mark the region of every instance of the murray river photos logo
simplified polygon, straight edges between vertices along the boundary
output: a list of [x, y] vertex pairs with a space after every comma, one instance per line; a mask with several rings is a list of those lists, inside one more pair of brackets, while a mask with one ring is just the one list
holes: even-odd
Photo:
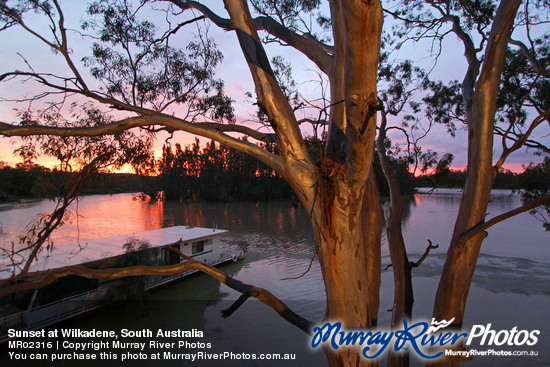
[[518, 330], [516, 326], [510, 330], [492, 330], [491, 324], [481, 325], [474, 325], [469, 332], [458, 333], [444, 330], [453, 322], [454, 318], [448, 321], [444, 320], [438, 322], [433, 318], [431, 323], [421, 322], [410, 324], [407, 320], [403, 320], [403, 326], [402, 330], [382, 331], [374, 331], [353, 329], [347, 330], [342, 328], [341, 322], [328, 322], [321, 326], [314, 327], [311, 345], [314, 348], [325, 345], [337, 350], [343, 347], [357, 346], [362, 348], [362, 356], [368, 359], [374, 359], [379, 357], [390, 348], [397, 352], [407, 350], [422, 358], [433, 359], [440, 357], [445, 353], [441, 350], [433, 351], [440, 347], [447, 348], [463, 341], [467, 347], [474, 342], [488, 346], [533, 346], [538, 342], [539, 330]]

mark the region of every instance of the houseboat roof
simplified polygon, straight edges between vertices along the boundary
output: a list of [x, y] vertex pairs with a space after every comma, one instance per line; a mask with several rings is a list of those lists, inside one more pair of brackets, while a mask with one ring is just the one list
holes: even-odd
[[[29, 271], [33, 272], [56, 269], [68, 266], [74, 266], [118, 256], [127, 253], [123, 246], [131, 240], [129, 239], [147, 242], [150, 248], [162, 247], [176, 242], [181, 239], [184, 242], [198, 240], [222, 234], [228, 232], [227, 230], [197, 227], [187, 226], [176, 226], [165, 228], [98, 239], [89, 240], [78, 243], [74, 243], [62, 245], [56, 245], [50, 253], [43, 249], [31, 266]], [[0, 258], [0, 279], [6, 279], [12, 275], [13, 266], [7, 256]]]

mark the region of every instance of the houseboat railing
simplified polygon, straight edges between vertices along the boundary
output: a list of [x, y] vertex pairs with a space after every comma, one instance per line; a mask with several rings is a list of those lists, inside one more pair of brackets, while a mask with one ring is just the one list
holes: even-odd
[[27, 330], [43, 328], [51, 325], [68, 318], [82, 314], [98, 307], [106, 303], [103, 297], [108, 288], [102, 287], [97, 289], [82, 293], [27, 310], [16, 313], [2, 318], [0, 326], [0, 342], [5, 342], [8, 338], [8, 329], [23, 330]]

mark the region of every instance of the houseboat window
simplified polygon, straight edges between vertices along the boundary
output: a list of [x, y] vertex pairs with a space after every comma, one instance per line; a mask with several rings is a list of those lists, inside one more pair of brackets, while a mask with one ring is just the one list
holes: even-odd
[[192, 254], [194, 254], [199, 253], [204, 251], [204, 241], [201, 241], [197, 242], [193, 242], [192, 247]]

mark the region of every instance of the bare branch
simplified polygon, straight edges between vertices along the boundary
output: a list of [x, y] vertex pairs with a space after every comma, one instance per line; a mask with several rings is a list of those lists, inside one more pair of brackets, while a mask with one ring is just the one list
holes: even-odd
[[305, 117], [307, 118], [303, 118], [297, 121], [299, 123], [297, 124], [309, 123], [313, 125], [315, 124], [318, 125], [328, 125], [328, 121], [323, 119], [316, 119]]
[[[328, 73], [332, 60], [331, 55], [333, 51], [332, 47], [324, 44], [308, 34], [301, 35], [283, 26], [272, 18], [266, 16], [263, 16], [252, 19], [257, 30], [264, 30], [285, 43], [301, 52], [318, 66], [323, 72]], [[168, 0], [183, 10], [190, 9], [198, 10], [219, 27], [228, 30], [236, 30], [230, 19], [226, 19], [219, 16], [206, 6], [200, 3], [194, 1], [176, 0]]]
[[303, 277], [310, 271], [315, 259], [317, 255], [317, 252], [315, 252], [315, 253], [311, 259], [308, 268], [302, 274], [296, 277], [289, 277], [281, 278], [281, 280], [294, 280], [299, 279]]
[[[547, 146], [537, 141], [529, 139], [527, 139], [523, 145], [525, 147], [537, 149], [545, 152], [550, 153], [550, 147]], [[499, 127], [495, 127], [494, 130], [495, 134], [501, 136], [505, 137], [506, 135], [506, 139], [510, 140], [513, 142], [517, 141], [519, 134], [513, 133], [515, 134], [510, 134], [507, 129], [506, 131]]]
[[199, 126], [218, 131], [225, 132], [235, 132], [244, 134], [250, 137], [263, 142], [270, 143], [276, 143], [277, 139], [276, 135], [272, 133], [263, 133], [261, 132], [242, 125], [232, 124], [224, 124], [209, 122], [203, 122], [201, 123], [194, 123], [194, 125]]
[[[226, 0], [225, 4], [237, 31], [237, 36], [241, 47], [254, 81], [259, 104], [265, 111], [271, 125], [277, 135], [282, 158], [287, 166], [293, 166], [294, 175], [299, 171], [303, 178], [303, 193], [302, 200], [312, 200], [314, 183], [315, 168], [296, 120], [296, 117], [274, 74], [266, 54], [265, 50], [261, 44], [247, 5], [246, 1], [232, 1]], [[284, 178], [286, 172], [279, 171]]]
[[227, 309], [223, 310], [220, 311], [222, 318], [226, 318], [230, 316], [252, 295], [250, 292], [244, 292], [246, 293], [242, 293], [240, 297], [229, 307]]
[[429, 239], [427, 240], [429, 244], [424, 253], [418, 261], [414, 263], [412, 262], [409, 264], [413, 267], [417, 267], [421, 265], [421, 264], [426, 258], [429, 254], [429, 253], [432, 249], [436, 249], [439, 248], [439, 244], [433, 245], [432, 246], [432, 241]]
[[19, 292], [41, 288], [52, 283], [56, 280], [70, 275], [74, 275], [90, 279], [101, 279], [112, 280], [130, 276], [157, 275], [173, 275], [192, 270], [198, 270], [216, 279], [230, 287], [246, 295], [240, 303], [244, 302], [249, 295], [254, 297], [273, 309], [285, 319], [307, 333], [311, 333], [313, 323], [292, 311], [287, 305], [270, 292], [262, 288], [246, 284], [209, 265], [184, 256], [187, 262], [165, 266], [137, 266], [120, 268], [98, 269], [91, 269], [80, 266], [72, 266], [40, 272], [30, 273], [10, 279], [0, 281], [0, 297]]
[[[386, 139], [387, 125], [387, 113], [382, 105], [381, 112], [381, 116], [382, 120], [378, 136], [376, 140], [376, 148], [384, 176], [388, 184], [390, 195], [390, 212], [389, 218], [386, 218], [386, 226], [395, 225], [401, 225], [403, 200], [401, 192], [395, 173], [392, 168], [384, 145]], [[391, 224], [387, 222], [392, 222]]]
[[[513, 145], [509, 149], [504, 146], [504, 150], [501, 156], [495, 165], [495, 175], [502, 166], [510, 154], [519, 149], [527, 143], [529, 137], [532, 133], [534, 129], [547, 119], [550, 114], [550, 111], [546, 111], [534, 119], [526, 132], [518, 136]], [[507, 139], [513, 139], [509, 136], [510, 130], [508, 129], [503, 135], [503, 142]]]
[[506, 219], [533, 209], [539, 206], [544, 205], [550, 203], [550, 195], [545, 195], [529, 203], [517, 208], [499, 215], [493, 218], [486, 222], [481, 222], [462, 233], [459, 237], [457, 242], [461, 242], [465, 241], [482, 232], [494, 225]]
[[531, 65], [531, 66], [535, 71], [537, 73], [546, 77], [550, 77], [550, 70], [546, 69], [544, 69], [536, 59], [534, 55], [532, 54], [524, 43], [520, 41], [512, 39], [510, 39], [509, 43], [518, 47], [522, 53], [527, 59]]
[[68, 47], [68, 40], [66, 30], [64, 23], [64, 15], [62, 10], [57, 0], [53, 0], [54, 3], [59, 15], [59, 31], [61, 34], [61, 39], [60, 50], [68, 65], [71, 70], [84, 90], [89, 90], [84, 80], [70, 56], [70, 53]]
[[[151, 110], [130, 104], [88, 89], [80, 89], [77, 83], [78, 77], [74, 78], [69, 78], [61, 77], [48, 73], [42, 73], [17, 71], [9, 72], [0, 75], [0, 81], [10, 80], [15, 77], [27, 77], [36, 79], [36, 81], [47, 87], [51, 88], [56, 91], [46, 91], [39, 95], [25, 100], [36, 100], [54, 94], [68, 93], [71, 94], [80, 94], [87, 97], [116, 109], [130, 111], [143, 115], [147, 115], [153, 113]], [[76, 89], [67, 85], [70, 85], [74, 85]], [[55, 82], [51, 80], [53, 78]]]
[[462, 92], [466, 111], [469, 113], [472, 103], [476, 79], [479, 74], [481, 63], [477, 57], [478, 50], [475, 48], [472, 38], [461, 28], [460, 19], [458, 16], [446, 16], [441, 20], [453, 22], [453, 31], [462, 42], [464, 44], [465, 54], [468, 64], [468, 69], [465, 75], [462, 85]]
[[6, 6], [6, 2], [0, 3], [0, 8], [6, 15], [8, 17], [14, 22], [22, 27], [28, 32], [39, 39], [53, 49], [61, 52], [60, 46], [53, 43], [49, 41], [37, 32], [35, 31], [27, 25], [16, 11]]
[[173, 131], [178, 130], [184, 131], [209, 138], [217, 141], [230, 147], [253, 156], [277, 171], [282, 173], [282, 165], [281, 158], [267, 151], [252, 143], [238, 139], [223, 133], [223, 131], [233, 131], [252, 134], [249, 136], [261, 138], [266, 136], [244, 126], [232, 125], [227, 125], [227, 129], [220, 124], [210, 123], [192, 123], [176, 117], [164, 114], [158, 113], [144, 116], [131, 117], [118, 121], [103, 125], [88, 127], [62, 127], [33, 125], [17, 126], [0, 122], [0, 135], [12, 137], [13, 136], [49, 135], [60, 136], [89, 136], [112, 135], [132, 128], [159, 125], [164, 125]]

